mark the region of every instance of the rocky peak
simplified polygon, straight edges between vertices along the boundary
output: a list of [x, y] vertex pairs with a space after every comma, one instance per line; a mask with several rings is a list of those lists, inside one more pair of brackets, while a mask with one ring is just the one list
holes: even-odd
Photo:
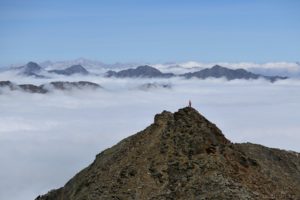
[[272, 199], [297, 199], [300, 195], [300, 161], [297, 155], [285, 151], [275, 150], [251, 144], [234, 144], [227, 140], [219, 129], [192, 107], [181, 108], [175, 113], [164, 111], [154, 117], [154, 123], [142, 131], [123, 140], [116, 145], [98, 154], [94, 162], [71, 179], [64, 187], [51, 191], [47, 194], [36, 198], [40, 200], [87, 199], [93, 200], [102, 199], [160, 199], [164, 200], [171, 199]]
[[27, 76], [29, 76], [37, 78], [48, 78], [43, 75], [40, 73], [44, 73], [45, 71], [41, 66], [34, 62], [28, 62], [26, 65], [14, 68], [12, 69], [18, 71], [18, 75]]
[[163, 111], [162, 113], [155, 116], [154, 124], [160, 125], [171, 124], [174, 128], [175, 126], [177, 131], [174, 131], [173, 134], [182, 134], [181, 131], [185, 134], [190, 135], [196, 139], [201, 139], [201, 142], [213, 145], [224, 145], [230, 143], [224, 136], [220, 130], [216, 126], [216, 125], [210, 122], [195, 109], [191, 107], [186, 107], [179, 110], [173, 114], [173, 113], [167, 111]]
[[216, 69], [214, 70], [220, 69], [224, 69], [226, 68], [219, 65], [215, 65], [210, 69]]
[[162, 113], [158, 114], [155, 115], [154, 120], [154, 124], [160, 126], [164, 125], [173, 120], [174, 120], [173, 115], [171, 112], [167, 111], [163, 111]]
[[26, 66], [27, 67], [32, 68], [41, 69], [41, 67], [36, 63], [31, 61], [27, 63]]
[[86, 75], [90, 73], [81, 65], [73, 65], [65, 69], [61, 70], [53, 70], [47, 71], [51, 73], [55, 73], [57, 74], [71, 76], [69, 75], [77, 74]]
[[191, 107], [186, 107], [181, 109], [174, 113], [164, 111], [160, 114], [156, 115], [155, 118], [154, 124], [160, 126], [162, 130], [162, 141], [166, 140], [167, 146], [172, 148], [176, 153], [182, 154], [189, 157], [195, 155], [203, 153], [216, 153], [226, 145], [231, 143], [226, 139], [222, 133], [214, 124], [209, 121], [196, 110]]
[[163, 73], [157, 69], [153, 67], [146, 65], [142, 66], [138, 66], [137, 68], [132, 69], [132, 68], [124, 70], [118, 71], [120, 72], [111, 71], [111, 70], [106, 73], [106, 76], [109, 77], [118, 77], [120, 78], [131, 77], [138, 78], [136, 77], [153, 78], [169, 78], [175, 75], [171, 73]]
[[40, 72], [42, 69], [43, 68], [36, 63], [34, 62], [28, 62], [27, 64], [22, 67], [23, 71], [23, 73], [27, 73], [27, 74]]

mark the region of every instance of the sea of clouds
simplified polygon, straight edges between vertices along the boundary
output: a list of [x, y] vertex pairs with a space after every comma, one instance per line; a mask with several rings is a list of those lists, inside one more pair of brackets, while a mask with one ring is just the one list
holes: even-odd
[[[53, 91], [47, 94], [34, 94], [15, 91], [1, 90], [0, 97], [0, 158], [1, 162], [0, 173], [0, 199], [21, 200], [29, 200], [54, 188], [61, 187], [74, 175], [93, 161], [96, 154], [115, 144], [122, 139], [142, 130], [152, 123], [154, 115], [165, 110], [176, 111], [180, 108], [185, 107], [190, 99], [197, 110], [220, 128], [228, 139], [234, 142], [250, 142], [278, 148], [300, 152], [300, 127], [299, 123], [300, 115], [300, 81], [291, 79], [271, 83], [263, 80], [243, 81], [227, 81], [220, 79], [212, 79], [204, 80], [194, 79], [186, 80], [178, 78], [166, 79], [124, 79], [106, 78], [94, 76], [78, 77], [65, 77], [63, 81], [74, 81], [83, 80], [90, 81], [100, 84], [104, 89], [90, 90]], [[63, 80], [59, 77], [51, 80], [14, 77], [7, 74], [0, 77], [3, 81], [8, 79], [18, 84], [26, 83], [41, 84], [51, 81]], [[141, 91], [138, 86], [145, 83], [157, 83], [170, 84], [172, 89], [156, 88]]]

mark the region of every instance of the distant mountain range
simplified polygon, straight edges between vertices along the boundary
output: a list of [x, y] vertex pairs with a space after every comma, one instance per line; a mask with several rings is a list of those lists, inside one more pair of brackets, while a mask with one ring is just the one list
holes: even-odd
[[191, 73], [187, 73], [180, 75], [186, 78], [192, 78], [194, 77], [202, 79], [211, 78], [226, 78], [227, 80], [242, 79], [248, 79], [246, 80], [252, 79], [256, 79], [263, 78], [272, 82], [276, 82], [274, 81], [279, 80], [287, 79], [287, 77], [275, 76], [266, 76], [257, 74], [247, 71], [243, 69], [231, 69], [227, 68], [217, 65], [216, 65], [211, 68], [207, 68], [196, 72]]
[[[164, 73], [173, 73], [177, 75], [186, 73], [199, 71], [206, 68], [210, 68], [216, 65], [231, 69], [244, 69], [250, 72], [267, 76], [279, 76], [296, 78], [300, 78], [300, 62], [267, 62], [263, 63], [251, 62], [209, 62], [211, 63], [194, 61], [180, 62], [151, 63], [144, 62], [110, 63], [104, 63], [100, 61], [83, 58], [78, 58], [78, 59], [58, 61], [48, 61], [40, 62], [39, 65], [47, 71], [54, 70], [61, 70], [74, 65], [79, 65], [84, 66], [85, 69], [91, 73], [98, 74], [103, 74], [110, 70], [118, 71], [126, 69], [134, 68], [138, 66], [142, 66], [146, 65], [151, 66], [159, 70]], [[10, 67], [16, 68], [24, 65], [20, 64], [14, 64]], [[8, 69], [9, 67], [2, 66], [0, 68], [0, 72]]]
[[[9, 81], [0, 81], [0, 93], [1, 95], [1, 90], [5, 89], [9, 91], [18, 91], [30, 93], [34, 93], [45, 94], [50, 92], [54, 90], [69, 91], [73, 90], [74, 89], [78, 90], [95, 89], [107, 89], [96, 83], [87, 81], [67, 82], [69, 81], [55, 81], [47, 83], [41, 85], [27, 84], [17, 84], [13, 82]], [[136, 86], [137, 87], [129, 88], [132, 89], [146, 91], [158, 89], [171, 89], [172, 87], [173, 86], [169, 83], [149, 82], [148, 83], [144, 83]]]
[[36, 63], [34, 62], [28, 62], [26, 65], [15, 68], [15, 70], [16, 70], [20, 71], [18, 73], [19, 75], [32, 76], [38, 78], [44, 78], [46, 77], [40, 74], [45, 71], [43, 68]]
[[146, 78], [169, 78], [174, 76], [174, 74], [172, 73], [163, 73], [157, 69], [156, 68], [146, 65], [144, 66], [140, 66], [134, 69], [130, 69], [122, 70], [118, 72], [113, 71], [109, 71], [106, 73], [106, 77], [110, 77], [127, 78], [139, 78], [137, 77]]
[[[258, 74], [248, 71], [244, 69], [232, 69], [216, 65], [210, 68], [207, 68], [192, 72], [178, 74], [170, 73], [165, 73], [154, 67], [147, 65], [143, 65], [135, 68], [131, 68], [117, 71], [108, 70], [103, 76], [107, 77], [124, 78], [161, 78], [182, 77], [187, 79], [194, 78], [202, 79], [213, 78], [224, 78], [228, 80], [243, 79], [247, 80], [254, 79], [264, 79], [269, 81], [274, 82], [278, 80], [283, 80], [289, 78], [284, 76], [269, 76]], [[100, 75], [93, 73], [89, 72], [86, 68], [79, 64], [75, 65], [62, 69], [58, 69], [46, 70], [35, 62], [30, 62], [23, 66], [12, 68], [19, 75], [27, 76], [31, 76], [37, 78], [50, 78], [54, 74], [67, 76], [78, 75]]]
[[201, 70], [195, 72], [176, 75], [172, 73], [163, 73], [157, 69], [153, 67], [145, 65], [146, 66], [140, 66], [134, 69], [130, 69], [122, 70], [118, 72], [112, 71], [108, 71], [105, 76], [107, 77], [128, 78], [168, 78], [177, 76], [187, 78], [187, 79], [194, 78], [204, 79], [211, 78], [226, 78], [227, 80], [242, 79], [247, 79], [245, 80], [253, 79], [257, 79], [262, 78], [272, 82], [279, 80], [287, 79], [287, 77], [275, 76], [266, 76], [252, 73], [247, 71], [243, 69], [231, 69], [216, 65], [211, 68], [208, 68]]
[[116, 62], [118, 63], [110, 64], [104, 63], [100, 61], [87, 59], [85, 58], [78, 58], [78, 59], [62, 61], [46, 61], [39, 63], [42, 67], [48, 70], [61, 69], [63, 69], [67, 67], [65, 66], [79, 65], [86, 66], [84, 67], [90, 71], [92, 71], [102, 69], [120, 69], [136, 67], [136, 66], [143, 65], [140, 63], [122, 63]]
[[83, 66], [79, 65], [73, 65], [64, 69], [50, 70], [46, 70], [35, 62], [28, 62], [26, 65], [18, 67], [11, 68], [10, 70], [17, 71], [17, 73], [18, 75], [29, 76], [37, 78], [51, 78], [49, 77], [51, 74], [55, 74], [69, 76], [77, 74], [78, 75], [88, 75], [89, 73]]
[[60, 70], [49, 70], [48, 72], [57, 74], [70, 76], [71, 75], [75, 74], [88, 75], [89, 73], [83, 66], [79, 65], [71, 65], [73, 66]]
[[49, 92], [53, 90], [63, 90], [82, 89], [98, 89], [102, 88], [100, 85], [92, 82], [84, 81], [73, 82], [63, 81], [49, 82], [51, 83], [45, 84], [39, 85], [39, 86], [31, 84], [18, 84], [20, 85], [10, 82], [12, 81], [0, 81], [0, 89], [3, 88], [7, 88], [12, 91], [21, 91], [31, 93], [37, 93], [44, 94]]

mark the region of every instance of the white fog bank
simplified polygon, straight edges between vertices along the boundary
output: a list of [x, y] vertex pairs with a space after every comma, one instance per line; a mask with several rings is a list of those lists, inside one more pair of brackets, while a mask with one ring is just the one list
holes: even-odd
[[[221, 129], [227, 138], [233, 142], [249, 142], [261, 144], [267, 146], [300, 152], [300, 98], [299, 81], [293, 80], [280, 81], [273, 84], [262, 80], [254, 81], [236, 81], [208, 80], [204, 81], [175, 79], [165, 80], [109, 79], [94, 77], [87, 77], [88, 81], [96, 82], [103, 86], [106, 90], [96, 90], [60, 92], [52, 92], [48, 94], [34, 94], [18, 92], [5, 92], [0, 95], [0, 158], [1, 162], [0, 179], [0, 199], [19, 200], [29, 200], [52, 189], [63, 186], [72, 176], [92, 162], [96, 154], [115, 144], [122, 139], [145, 128], [153, 122], [154, 115], [164, 110], [175, 111], [187, 105], [188, 100], [192, 99], [193, 107]], [[137, 89], [138, 85], [149, 82], [154, 82], [172, 84], [172, 89], [157, 88], [146, 91]], [[42, 81], [24, 80], [14, 80], [20, 83], [30, 83], [42, 84]], [[77, 77], [66, 80], [76, 81]]]

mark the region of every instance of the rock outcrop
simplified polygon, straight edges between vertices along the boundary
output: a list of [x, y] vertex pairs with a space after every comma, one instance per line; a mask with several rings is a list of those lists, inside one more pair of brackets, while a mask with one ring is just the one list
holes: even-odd
[[244, 144], [234, 144], [229, 141], [216, 126], [192, 108], [186, 107], [174, 113], [165, 111], [155, 116], [154, 123], [139, 133], [125, 139], [116, 145], [98, 154], [94, 162], [75, 176], [61, 188], [51, 191], [47, 194], [37, 197], [36, 200], [65, 200], [136, 199], [142, 200], [155, 199], [165, 200], [170, 199], [261, 199], [300, 199], [300, 158], [299, 153], [285, 151], [248, 143]]

